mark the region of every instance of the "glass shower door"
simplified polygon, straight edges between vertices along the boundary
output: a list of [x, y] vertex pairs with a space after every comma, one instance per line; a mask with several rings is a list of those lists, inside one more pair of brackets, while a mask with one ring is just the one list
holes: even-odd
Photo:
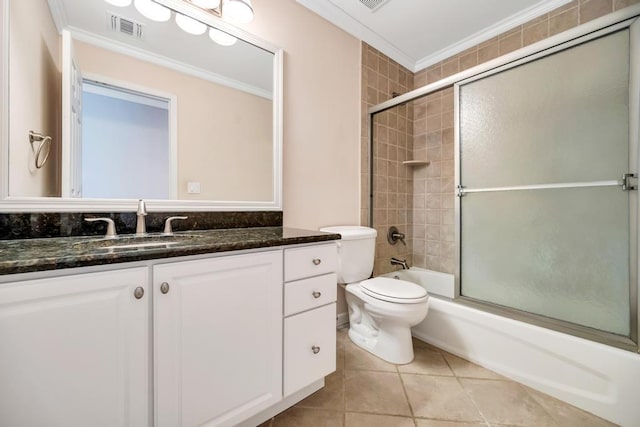
[[629, 122], [629, 78], [630, 30], [626, 29], [567, 47], [526, 63], [472, 78], [457, 85], [458, 115], [458, 155], [460, 263], [457, 277], [461, 297], [521, 311], [569, 325], [589, 328], [624, 337], [631, 337], [630, 252], [632, 237], [630, 193], [622, 176], [636, 166], [630, 155]]

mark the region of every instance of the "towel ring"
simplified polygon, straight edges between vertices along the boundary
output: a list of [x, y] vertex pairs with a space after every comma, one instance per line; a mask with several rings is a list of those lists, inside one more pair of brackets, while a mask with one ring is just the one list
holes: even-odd
[[48, 159], [51, 151], [52, 138], [33, 131], [29, 131], [29, 140], [32, 146], [34, 142], [40, 142], [35, 155], [35, 165], [38, 170], [43, 167]]

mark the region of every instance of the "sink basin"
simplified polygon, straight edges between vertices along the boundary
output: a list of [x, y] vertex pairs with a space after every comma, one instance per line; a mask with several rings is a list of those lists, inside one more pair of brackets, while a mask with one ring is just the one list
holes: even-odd
[[79, 241], [73, 244], [73, 248], [77, 250], [108, 252], [168, 248], [191, 243], [202, 237], [200, 235], [187, 234], [174, 235], [151, 234], [144, 236], [122, 236], [112, 239], [108, 239], [104, 238]]

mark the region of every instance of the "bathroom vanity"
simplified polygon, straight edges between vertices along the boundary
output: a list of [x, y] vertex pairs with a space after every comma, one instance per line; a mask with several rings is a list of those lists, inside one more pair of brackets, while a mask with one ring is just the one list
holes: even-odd
[[263, 228], [199, 231], [172, 239], [175, 243], [137, 248], [93, 237], [14, 240], [0, 242], [0, 397], [0, 425], [129, 426], [257, 425], [322, 387], [325, 376], [335, 370], [336, 240], [340, 235], [270, 227]]

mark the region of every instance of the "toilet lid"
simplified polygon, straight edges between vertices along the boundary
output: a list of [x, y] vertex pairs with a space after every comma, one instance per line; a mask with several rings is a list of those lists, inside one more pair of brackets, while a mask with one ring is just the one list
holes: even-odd
[[414, 300], [424, 299], [427, 295], [427, 291], [419, 285], [406, 281], [392, 278], [381, 277], [378, 277], [361, 282], [361, 287], [364, 293], [376, 298], [396, 302], [416, 302]]

